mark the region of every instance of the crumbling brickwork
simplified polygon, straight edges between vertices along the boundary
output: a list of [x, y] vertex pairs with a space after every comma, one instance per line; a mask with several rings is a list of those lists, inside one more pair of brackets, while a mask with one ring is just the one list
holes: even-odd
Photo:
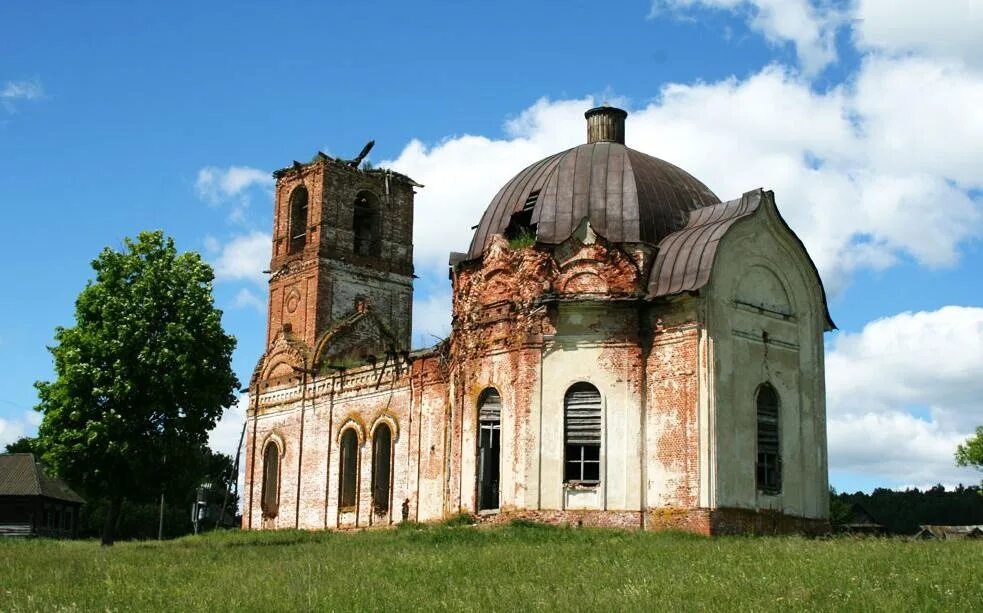
[[[622, 143], [592, 143], [589, 157], [553, 156], [520, 173], [518, 182], [497, 195], [469, 253], [451, 258], [452, 333], [434, 348], [409, 353], [412, 294], [412, 179], [386, 170], [365, 171], [325, 156], [278, 171], [267, 346], [249, 386], [244, 527], [255, 529], [356, 529], [413, 521], [436, 521], [465, 511], [491, 523], [520, 519], [565, 525], [681, 530], [702, 534], [820, 532], [826, 529], [825, 420], [822, 369], [822, 329], [830, 323], [810, 261], [766, 198], [723, 203], [685, 172], [642, 154], [626, 153]], [[781, 446], [788, 486], [780, 493], [755, 487], [756, 428], [753, 391], [765, 381], [783, 395]], [[614, 243], [596, 230], [594, 221], [622, 236]], [[266, 487], [277, 494], [274, 509], [261, 505]], [[548, 241], [537, 240], [536, 223], [549, 224]], [[613, 155], [603, 168], [586, 169], [607, 152]], [[683, 218], [695, 206], [704, 207], [688, 226]], [[280, 455], [266, 465], [271, 447]]]

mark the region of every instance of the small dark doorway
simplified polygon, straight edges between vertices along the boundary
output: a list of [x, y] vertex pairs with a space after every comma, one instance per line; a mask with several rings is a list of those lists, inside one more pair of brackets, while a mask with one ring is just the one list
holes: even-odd
[[500, 455], [500, 428], [501, 398], [496, 389], [485, 390], [479, 403], [479, 427], [477, 469], [477, 479], [478, 511], [499, 509]]

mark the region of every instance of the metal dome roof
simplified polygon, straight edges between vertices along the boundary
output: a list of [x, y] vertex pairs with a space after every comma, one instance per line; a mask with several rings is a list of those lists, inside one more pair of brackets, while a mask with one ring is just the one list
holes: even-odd
[[683, 170], [667, 162], [626, 147], [623, 143], [625, 111], [609, 107], [600, 107], [587, 112], [589, 142], [546, 158], [527, 167], [501, 188], [484, 213], [474, 235], [468, 254], [469, 258], [479, 258], [493, 235], [504, 233], [516, 214], [527, 215], [535, 226], [537, 243], [556, 244], [566, 240], [586, 216], [597, 233], [613, 242], [642, 242], [656, 244], [669, 233], [680, 229], [687, 223], [688, 211], [721, 202], [705, 185]]

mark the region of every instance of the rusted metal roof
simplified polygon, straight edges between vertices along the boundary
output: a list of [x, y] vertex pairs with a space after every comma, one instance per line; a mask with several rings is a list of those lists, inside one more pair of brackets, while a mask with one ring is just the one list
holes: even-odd
[[631, 149], [617, 142], [599, 141], [578, 146], [546, 158], [528, 166], [502, 187], [486, 210], [475, 232], [468, 254], [471, 259], [480, 257], [493, 235], [505, 232], [514, 214], [531, 210], [531, 220], [536, 226], [537, 243], [558, 244], [570, 237], [583, 218], [587, 217], [595, 231], [611, 242], [622, 243], [642, 242], [656, 244], [665, 236], [683, 227], [690, 211], [721, 202], [705, 185], [683, 170], [667, 162]]
[[41, 496], [54, 499], [72, 502], [85, 503], [83, 499], [59, 479], [47, 476], [32, 454], [26, 453], [17, 453], [13, 454], [0, 454], [0, 496]]
[[[772, 193], [759, 188], [745, 193], [741, 198], [697, 209], [690, 213], [689, 221], [682, 229], [665, 236], [658, 245], [658, 252], [650, 276], [648, 290], [649, 297], [667, 296], [700, 289], [708, 283], [720, 240], [735, 223], [757, 211], [764, 198], [770, 198], [774, 208]], [[830, 316], [824, 288], [819, 273], [800, 240], [774, 209], [778, 219], [806, 255], [821, 291], [826, 327], [828, 331], [836, 328]]]
[[701, 288], [708, 282], [719, 241], [734, 223], [757, 210], [760, 200], [760, 191], [746, 193], [741, 198], [702, 208], [692, 213], [688, 222], [684, 228], [665, 237], [658, 245], [658, 252], [649, 283], [649, 293], [652, 297], [676, 294]]

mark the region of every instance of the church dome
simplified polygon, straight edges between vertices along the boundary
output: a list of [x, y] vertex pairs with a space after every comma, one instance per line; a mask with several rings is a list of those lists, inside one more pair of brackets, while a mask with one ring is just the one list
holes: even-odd
[[667, 162], [624, 146], [624, 123], [627, 113], [620, 109], [605, 106], [587, 110], [588, 138], [587, 143], [550, 156], [525, 168], [501, 188], [484, 213], [474, 235], [468, 254], [469, 258], [479, 258], [493, 235], [511, 233], [524, 226], [535, 232], [538, 243], [558, 244], [570, 237], [583, 218], [587, 217], [594, 231], [610, 241], [618, 243], [657, 243], [668, 234], [680, 229], [686, 224], [689, 212], [721, 201], [701, 182], [685, 171]]

